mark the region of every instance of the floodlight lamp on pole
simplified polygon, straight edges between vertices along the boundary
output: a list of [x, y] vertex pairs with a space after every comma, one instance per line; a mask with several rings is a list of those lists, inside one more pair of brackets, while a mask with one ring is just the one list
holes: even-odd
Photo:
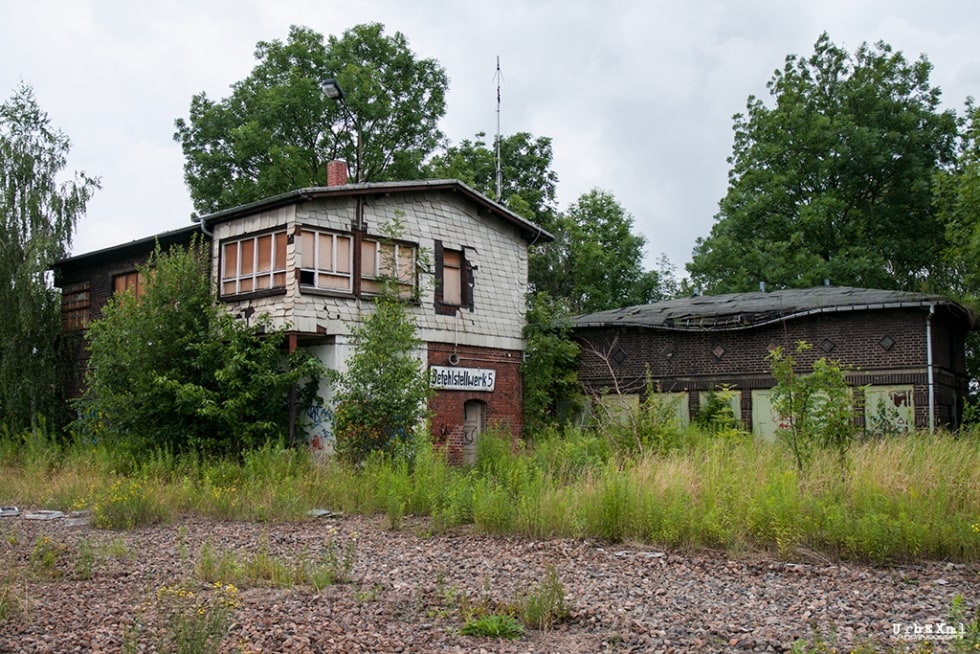
[[343, 91], [337, 80], [333, 78], [325, 79], [321, 84], [321, 87], [324, 94], [329, 98], [334, 100], [343, 101], [345, 96]]
[[321, 88], [325, 96], [330, 99], [338, 101], [346, 113], [348, 117], [354, 124], [356, 132], [356, 169], [355, 182], [362, 182], [362, 136], [359, 122], [349, 109], [345, 101], [345, 94], [338, 81], [334, 78], [327, 78], [321, 84]]

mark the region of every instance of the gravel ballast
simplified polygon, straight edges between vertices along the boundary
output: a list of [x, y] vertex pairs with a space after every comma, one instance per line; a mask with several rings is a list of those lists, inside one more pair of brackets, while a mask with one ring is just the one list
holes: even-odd
[[[95, 530], [83, 519], [29, 520], [23, 515], [0, 518], [0, 591], [13, 606], [0, 624], [0, 652], [120, 652], [160, 587], [178, 585], [213, 593], [195, 573], [205, 543], [214, 551], [236, 550], [242, 560], [260, 551], [286, 561], [319, 556], [330, 542], [341, 546], [356, 538], [350, 582], [315, 590], [308, 584], [282, 588], [246, 585], [237, 591], [238, 605], [222, 649], [231, 652], [784, 652], [798, 639], [832, 641], [841, 650], [873, 641], [883, 651], [953, 626], [948, 611], [958, 594], [970, 608], [980, 601], [979, 566], [936, 562], [887, 567], [829, 561], [798, 553], [794, 562], [749, 553], [736, 559], [723, 552], [671, 552], [643, 546], [570, 539], [544, 540], [480, 535], [464, 530], [434, 535], [427, 520], [406, 520], [399, 531], [389, 531], [383, 517], [325, 516], [299, 523], [253, 524], [188, 517], [169, 524], [117, 532]], [[501, 640], [461, 635], [461, 605], [509, 603], [545, 578], [552, 565], [565, 590], [569, 617], [548, 631], [529, 629], [521, 640]], [[38, 559], [40, 542], [56, 555], [53, 570]], [[141, 636], [139, 651], [150, 651], [151, 633]], [[953, 645], [932, 635], [938, 652]], [[90, 552], [88, 562], [78, 553]]]

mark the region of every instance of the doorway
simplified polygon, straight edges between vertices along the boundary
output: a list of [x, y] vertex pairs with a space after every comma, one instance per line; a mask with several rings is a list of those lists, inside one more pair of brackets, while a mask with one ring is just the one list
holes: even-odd
[[469, 400], [464, 405], [463, 446], [463, 465], [472, 466], [477, 463], [477, 450], [479, 437], [485, 431], [486, 409], [486, 404], [478, 400]]

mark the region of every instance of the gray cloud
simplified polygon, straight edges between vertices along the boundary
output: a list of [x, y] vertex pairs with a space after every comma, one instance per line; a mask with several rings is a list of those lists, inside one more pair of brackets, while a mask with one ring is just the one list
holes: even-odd
[[725, 194], [733, 114], [742, 110], [749, 94], [764, 96], [766, 82], [788, 53], [809, 54], [820, 32], [852, 50], [862, 42], [886, 41], [912, 59], [925, 52], [934, 65], [933, 83], [943, 88], [946, 104], [957, 109], [980, 87], [980, 23], [974, 2], [960, 1], [919, 2], [871, 1], [784, 2], [780, 0], [667, 2], [599, 0], [460, 2], [447, 0], [348, 2], [313, 0], [211, 0], [134, 3], [127, 0], [42, 0], [0, 3], [0, 94], [8, 98], [20, 79], [34, 87], [41, 106], [73, 142], [71, 167], [102, 176], [104, 187], [92, 201], [75, 240], [75, 252], [89, 251], [187, 224], [192, 207], [183, 181], [181, 148], [172, 140], [174, 118], [186, 116], [192, 95], [203, 90], [216, 99], [227, 94], [230, 85], [249, 74], [256, 41], [286, 38], [289, 24], [303, 24], [329, 36], [361, 22], [378, 21], [406, 35], [417, 55], [438, 59], [452, 79], [443, 129], [453, 142], [496, 129], [495, 61], [500, 56], [503, 72], [501, 125], [505, 134], [522, 131], [553, 138], [562, 208], [595, 186], [610, 191], [635, 218], [637, 230], [646, 237], [649, 265], [662, 252], [680, 267], [689, 259], [695, 238], [709, 234], [719, 199]]

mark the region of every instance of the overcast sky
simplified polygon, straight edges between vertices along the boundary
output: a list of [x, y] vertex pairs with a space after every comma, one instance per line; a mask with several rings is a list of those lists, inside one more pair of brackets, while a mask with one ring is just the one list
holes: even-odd
[[227, 97], [230, 85], [246, 77], [255, 64], [254, 47], [259, 40], [286, 39], [290, 24], [306, 25], [327, 37], [364, 22], [382, 22], [388, 34], [401, 31], [418, 57], [437, 59], [450, 75], [450, 90], [442, 129], [453, 143], [496, 130], [496, 57], [502, 66], [501, 130], [505, 135], [521, 131], [552, 138], [561, 209], [595, 187], [611, 192], [635, 219], [635, 230], [646, 237], [647, 266], [666, 253], [682, 277], [696, 239], [709, 233], [726, 184], [732, 141], [732, 115], [743, 110], [749, 94], [766, 95], [765, 84], [790, 52], [808, 56], [821, 31], [852, 52], [862, 43], [883, 40], [913, 59], [925, 53], [934, 66], [932, 83], [941, 87], [945, 104], [961, 112], [966, 96], [980, 96], [980, 4], [973, 0], [823, 0], [803, 3], [790, 0], [679, 0], [670, 3], [653, 0], [155, 0], [0, 0], [0, 99], [10, 98], [20, 80], [33, 87], [40, 106], [72, 142], [69, 167], [101, 177], [102, 183], [78, 229], [72, 251], [79, 254], [188, 225], [192, 207], [183, 178], [183, 156], [173, 137], [175, 118], [187, 116], [192, 95], [205, 90], [212, 99]]

